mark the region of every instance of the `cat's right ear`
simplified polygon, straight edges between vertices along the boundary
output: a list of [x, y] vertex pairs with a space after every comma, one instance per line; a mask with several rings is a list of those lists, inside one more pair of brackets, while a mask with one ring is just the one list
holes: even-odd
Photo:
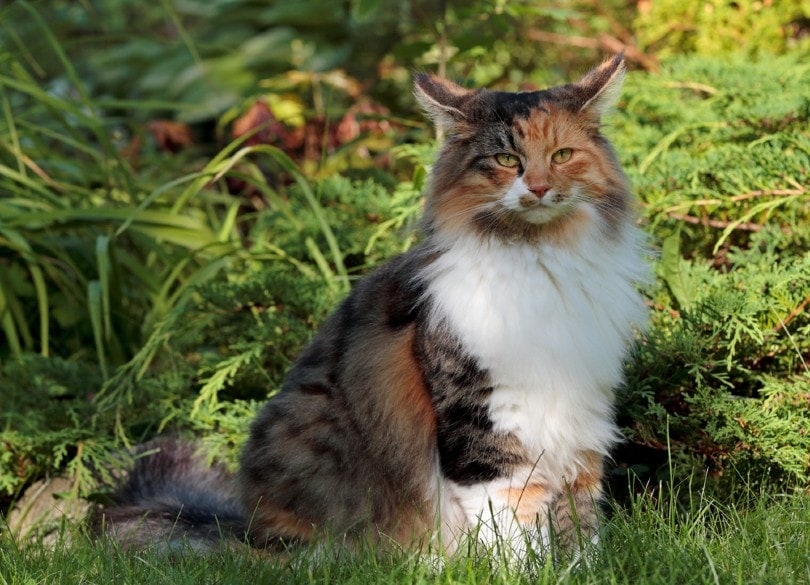
[[620, 95], [626, 68], [623, 53], [619, 53], [611, 59], [604, 62], [599, 66], [593, 69], [575, 85], [579, 92], [582, 102], [578, 111], [588, 114], [597, 121], [612, 110]]
[[464, 88], [450, 81], [424, 73], [417, 73], [415, 77], [414, 92], [417, 99], [422, 108], [438, 127], [450, 131], [466, 122], [466, 116], [463, 110], [463, 106], [475, 92]]

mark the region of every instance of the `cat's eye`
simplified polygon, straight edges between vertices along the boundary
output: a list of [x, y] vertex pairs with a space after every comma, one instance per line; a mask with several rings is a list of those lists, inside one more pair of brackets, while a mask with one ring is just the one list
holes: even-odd
[[499, 153], [494, 156], [497, 163], [502, 166], [509, 168], [513, 168], [518, 166], [520, 162], [517, 156], [507, 153]]
[[570, 148], [563, 148], [553, 153], [552, 158], [553, 163], [562, 163], [566, 162], [571, 158], [573, 150]]

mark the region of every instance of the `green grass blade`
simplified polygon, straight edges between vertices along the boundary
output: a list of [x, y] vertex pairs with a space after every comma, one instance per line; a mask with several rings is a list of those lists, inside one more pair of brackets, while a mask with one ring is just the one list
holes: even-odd
[[204, 283], [212, 278], [222, 270], [227, 267], [232, 260], [232, 249], [225, 248], [223, 254], [217, 259], [208, 261], [204, 264], [190, 276], [186, 278], [183, 282], [173, 293], [169, 298], [169, 306], [175, 306], [186, 293], [189, 290]]
[[8, 302], [4, 291], [4, 287], [0, 285], [0, 323], [2, 323], [2, 328], [12, 353], [15, 357], [20, 358], [22, 354], [22, 349], [19, 338], [10, 307], [10, 303]]
[[12, 153], [17, 161], [19, 173], [25, 176], [25, 165], [23, 164], [21, 154], [22, 154], [18, 132], [11, 110], [11, 106], [5, 91], [0, 86], [0, 102], [2, 102], [2, 108], [9, 135], [11, 141], [11, 145], [9, 149]]
[[37, 10], [26, 0], [18, 0], [19, 4], [28, 12], [35, 21], [49, 44], [56, 54], [67, 75], [80, 95], [82, 100], [92, 113], [94, 112], [93, 103], [86, 91], [84, 84], [77, 74], [72, 61], [64, 51], [61, 44], [53, 34], [52, 30], [44, 21]]
[[105, 343], [103, 331], [103, 312], [101, 296], [102, 296], [100, 281], [94, 280], [88, 283], [87, 292], [87, 301], [95, 342], [98, 361], [102, 372], [103, 379], [107, 380], [109, 377], [107, 369], [105, 347]]
[[112, 334], [110, 303], [110, 291], [111, 273], [112, 269], [111, 265], [109, 248], [110, 240], [108, 236], [104, 235], [99, 235], [96, 241], [96, 257], [101, 299], [101, 305], [103, 325], [104, 339], [109, 340]]
[[769, 201], [764, 202], [754, 206], [747, 212], [724, 228], [713, 249], [713, 253], [715, 256], [731, 234], [736, 230], [738, 226], [749, 221], [760, 214], [764, 214], [766, 222], [774, 210], [795, 200], [807, 197], [807, 193], [798, 194], [775, 198]]
[[50, 326], [48, 296], [48, 288], [41, 268], [34, 262], [28, 262], [29, 269], [36, 292], [37, 303], [40, 325], [40, 354], [46, 358], [49, 354], [49, 334]]
[[104, 162], [104, 155], [93, 145], [74, 137], [47, 126], [40, 124], [36, 124], [27, 120], [20, 120], [18, 124], [21, 130], [25, 131], [26, 137], [38, 137], [41, 135], [54, 140], [78, 152], [89, 156], [97, 164], [102, 165]]
[[300, 219], [292, 210], [289, 202], [281, 197], [277, 192], [268, 185], [259, 168], [255, 165], [251, 164], [247, 164], [241, 171], [233, 171], [228, 174], [231, 177], [243, 180], [258, 190], [274, 209], [282, 213], [287, 221], [298, 230], [302, 230], [304, 226]]
[[639, 173], [643, 175], [655, 161], [658, 158], [669, 149], [676, 140], [684, 134], [694, 130], [705, 128], [719, 128], [724, 127], [728, 124], [721, 122], [713, 122], [709, 123], [702, 123], [688, 124], [681, 126], [662, 138], [642, 161], [639, 165]]
[[218, 233], [218, 240], [221, 242], [226, 242], [230, 240], [231, 236], [234, 232], [239, 213], [240, 205], [238, 201], [229, 206]]
[[347, 271], [343, 260], [343, 256], [336, 238], [324, 215], [322, 208], [305, 177], [297, 166], [288, 155], [278, 148], [266, 145], [248, 147], [253, 151], [266, 153], [286, 171], [290, 173], [298, 185], [316, 217], [317, 221], [329, 248], [338, 278], [344, 291], [348, 291], [350, 287]]
[[208, 183], [213, 182], [212, 178], [223, 175], [236, 163], [227, 160], [237, 148], [256, 132], [250, 132], [241, 136], [228, 144], [207, 163], [201, 172], [196, 175], [196, 178], [177, 199], [172, 208], [172, 213], [177, 213], [187, 205], [188, 201], [207, 185]]
[[5, 177], [11, 180], [12, 184], [5, 187], [8, 189], [16, 191], [22, 196], [40, 195], [44, 199], [56, 207], [64, 207], [65, 203], [45, 186], [39, 181], [5, 165], [0, 164], [0, 177]]
[[70, 102], [48, 93], [32, 82], [24, 81], [5, 75], [0, 75], [0, 86], [4, 86], [15, 90], [27, 95], [37, 103], [46, 106], [59, 113], [75, 117], [77, 123], [83, 127], [91, 128], [98, 125], [98, 119], [89, 114], [80, 107]]
[[[220, 157], [216, 165], [207, 165], [206, 170], [216, 171], [214, 179], [220, 178], [230, 171], [239, 161], [254, 153], [260, 153], [268, 155], [284, 170], [290, 174], [296, 182], [311, 209], [326, 240], [335, 270], [329, 269], [324, 256], [313, 242], [308, 242], [307, 247], [324, 276], [331, 278], [339, 282], [342, 289], [346, 292], [350, 287], [349, 280], [342, 253], [336, 237], [323, 212], [322, 208], [309, 183], [295, 163], [281, 149], [268, 145], [256, 145], [242, 148], [228, 158]], [[285, 215], [289, 213], [287, 209], [290, 206], [283, 204], [277, 206]], [[238, 141], [234, 141], [229, 147], [234, 147]], [[300, 223], [296, 219], [296, 223], [300, 228]]]
[[[117, 237], [123, 234], [136, 220], [136, 218], [158, 199], [162, 195], [169, 192], [175, 187], [190, 182], [196, 182], [203, 178], [203, 184], [208, 183], [210, 175], [204, 172], [196, 172], [174, 179], [163, 184], [151, 191], [147, 197], [134, 209], [130, 217], [125, 218], [121, 226], [116, 230], [115, 235]], [[171, 210], [172, 215], [179, 213], [182, 208], [175, 205]]]
[[334, 273], [325, 257], [315, 242], [310, 236], [305, 239], [305, 245], [310, 255], [326, 281], [330, 286], [334, 286], [337, 281]]
[[16, 251], [24, 260], [31, 276], [35, 292], [40, 322], [40, 353], [44, 356], [49, 356], [49, 322], [48, 289], [41, 268], [38, 264], [30, 244], [20, 232], [0, 226], [0, 244], [3, 244]]
[[23, 226], [30, 230], [51, 229], [55, 224], [64, 227], [73, 224], [96, 223], [102, 224], [131, 222], [134, 228], [156, 239], [163, 239], [191, 249], [201, 248], [219, 242], [217, 235], [211, 229], [198, 219], [162, 211], [138, 210], [123, 208], [107, 208], [91, 209], [73, 208], [50, 212], [29, 213], [12, 218], [6, 223], [12, 227]]
[[15, 292], [15, 291], [25, 287], [27, 283], [15, 283], [13, 280], [18, 273], [15, 271], [8, 270], [0, 272], [0, 288], [5, 297], [0, 302], [0, 306], [4, 306], [5, 308], [0, 309], [0, 314], [8, 310], [11, 314], [17, 339], [22, 338], [22, 346], [28, 349], [35, 346], [33, 336], [27, 322], [25, 308]]

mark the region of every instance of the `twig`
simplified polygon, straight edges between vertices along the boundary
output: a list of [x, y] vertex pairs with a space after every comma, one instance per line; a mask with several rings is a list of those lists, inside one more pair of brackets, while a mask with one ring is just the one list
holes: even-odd
[[446, 69], [448, 58], [448, 39], [447, 28], [448, 24], [447, 13], [447, 0], [439, 0], [439, 21], [438, 23], [441, 29], [439, 32], [439, 52], [438, 75], [444, 79], [446, 76]]
[[801, 195], [807, 193], [807, 189], [802, 188], [796, 189], [784, 189], [762, 190], [756, 190], [743, 194], [734, 196], [730, 198], [730, 201], [740, 201], [763, 196], [775, 196], [786, 195], [790, 196], [795, 195]]
[[664, 86], [681, 89], [688, 89], [699, 92], [705, 93], [709, 95], [714, 95], [718, 93], [717, 89], [709, 85], [695, 82], [667, 82]]
[[[439, 18], [437, 24], [439, 28], [439, 39], [438, 37], [439, 52], [438, 75], [442, 78], [446, 78], [446, 73], [448, 58], [448, 34], [447, 29], [448, 25], [447, 12], [447, 0], [439, 0], [438, 6], [439, 8]], [[438, 123], [434, 127], [436, 141], [440, 144], [443, 140], [444, 130]]]
[[789, 323], [804, 311], [808, 304], [810, 304], [810, 297], [807, 297], [795, 308], [778, 324], [774, 328], [775, 331], [781, 328], [785, 328]]
[[774, 196], [786, 196], [801, 195], [809, 192], [802, 187], [797, 189], [784, 189], [762, 190], [756, 190], [722, 199], [704, 199], [687, 202], [676, 207], [672, 207], [666, 210], [668, 213], [684, 207], [718, 205], [730, 202], [737, 202], [761, 197]]
[[673, 219], [696, 225], [700, 225], [720, 229], [725, 229], [733, 225], [735, 229], [753, 232], [760, 231], [763, 227], [762, 225], [750, 222], [743, 222], [738, 224], [733, 221], [726, 221], [695, 216], [677, 213], [668, 213], [667, 215]]
[[541, 30], [533, 29], [528, 31], [526, 35], [528, 40], [538, 42], [547, 42], [562, 45], [593, 49], [600, 49], [604, 51], [616, 53], [623, 51], [627, 59], [636, 62], [647, 71], [658, 71], [659, 63], [655, 57], [647, 55], [635, 46], [628, 44], [613, 36], [604, 33], [595, 38], [575, 35], [565, 35]]

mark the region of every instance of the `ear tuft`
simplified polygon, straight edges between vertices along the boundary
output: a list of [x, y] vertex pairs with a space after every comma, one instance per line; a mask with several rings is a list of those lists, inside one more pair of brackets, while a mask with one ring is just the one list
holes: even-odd
[[576, 85], [584, 99], [578, 111], [590, 114], [600, 118], [612, 110], [619, 98], [626, 69], [623, 54], [619, 53], [611, 59], [606, 61], [586, 74]]
[[464, 105], [475, 92], [464, 88], [448, 80], [424, 73], [419, 73], [415, 75], [414, 91], [415, 95], [422, 108], [438, 127], [445, 129], [450, 129], [465, 121], [466, 116], [462, 109]]

